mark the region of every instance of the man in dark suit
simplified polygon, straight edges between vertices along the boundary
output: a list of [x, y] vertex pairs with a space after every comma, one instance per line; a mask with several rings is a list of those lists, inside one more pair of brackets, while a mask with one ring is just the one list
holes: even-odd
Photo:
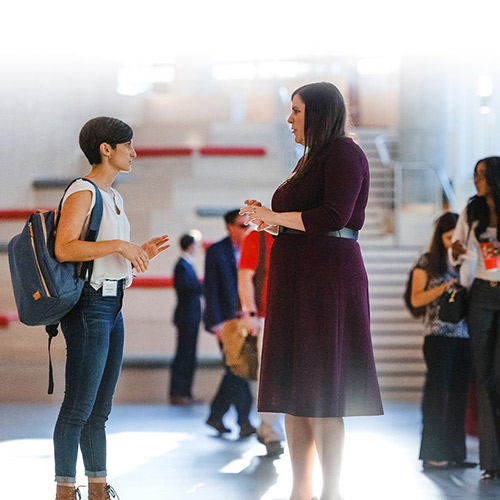
[[[222, 347], [222, 322], [235, 318], [240, 308], [239, 304], [237, 274], [237, 263], [239, 259], [240, 247], [248, 231], [248, 226], [245, 225], [246, 218], [239, 215], [239, 210], [233, 210], [224, 215], [228, 236], [209, 247], [206, 253], [204, 286], [206, 306], [204, 313], [205, 328], [215, 335]], [[210, 415], [206, 423], [221, 434], [232, 431], [223, 424], [223, 417], [233, 404], [236, 409], [241, 438], [248, 437], [256, 431], [249, 420], [252, 398], [248, 382], [232, 373], [227, 366], [217, 392], [212, 402]]]
[[174, 286], [177, 296], [177, 303], [174, 315], [174, 322], [177, 328], [177, 349], [175, 358], [172, 365], [170, 385], [170, 403], [174, 405], [188, 406], [196, 402], [192, 396], [191, 390], [196, 363], [196, 348], [201, 317], [201, 304], [202, 286], [199, 281], [194, 268], [193, 256], [196, 246], [195, 237], [189, 234], [184, 234], [179, 241], [182, 253], [174, 268]]

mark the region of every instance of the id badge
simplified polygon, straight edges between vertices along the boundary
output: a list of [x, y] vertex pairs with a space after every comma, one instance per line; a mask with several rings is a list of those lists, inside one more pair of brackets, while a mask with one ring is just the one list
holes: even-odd
[[118, 282], [116, 281], [110, 280], [106, 280], [103, 282], [102, 289], [102, 296], [105, 297], [116, 297], [117, 295], [117, 286]]

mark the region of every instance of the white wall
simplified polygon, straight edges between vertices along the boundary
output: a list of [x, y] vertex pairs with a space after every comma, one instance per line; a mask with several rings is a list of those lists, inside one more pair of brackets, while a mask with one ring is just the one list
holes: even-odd
[[2, 71], [0, 79], [0, 193], [0, 206], [7, 207], [26, 206], [32, 200], [31, 183], [34, 178], [49, 176], [69, 176], [87, 169], [78, 146], [78, 132], [85, 121], [97, 115], [116, 115], [126, 120], [133, 120], [137, 113], [137, 101], [116, 95], [116, 63], [102, 60], [91, 60], [73, 57], [69, 58], [33, 59], [26, 57], [7, 58], [3, 56], [0, 60]]

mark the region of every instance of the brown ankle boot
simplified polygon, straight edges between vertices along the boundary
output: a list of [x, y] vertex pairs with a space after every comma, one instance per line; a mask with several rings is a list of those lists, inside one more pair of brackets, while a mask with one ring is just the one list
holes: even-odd
[[81, 500], [80, 492], [78, 488], [66, 486], [57, 485], [56, 494], [56, 500]]
[[115, 499], [120, 500], [114, 488], [107, 484], [103, 483], [99, 483], [89, 482], [89, 491], [88, 500], [110, 500]]

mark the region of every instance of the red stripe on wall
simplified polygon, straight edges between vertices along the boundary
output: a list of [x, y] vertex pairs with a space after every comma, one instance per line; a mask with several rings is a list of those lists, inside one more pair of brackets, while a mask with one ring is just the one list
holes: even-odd
[[0, 327], [8, 327], [10, 322], [19, 320], [18, 314], [14, 312], [12, 312], [8, 313], [0, 314]]
[[193, 153], [193, 149], [186, 147], [136, 147], [135, 150], [139, 158], [140, 157], [168, 157], [191, 156]]
[[165, 276], [153, 276], [145, 277], [139, 276], [134, 278], [131, 287], [136, 288], [173, 288], [173, 278]]
[[0, 211], [0, 220], [23, 220], [28, 218], [32, 213], [36, 211], [36, 209], [5, 209]]
[[232, 147], [210, 146], [200, 148], [200, 154], [203, 156], [264, 156], [266, 153], [266, 149], [261, 147]]

